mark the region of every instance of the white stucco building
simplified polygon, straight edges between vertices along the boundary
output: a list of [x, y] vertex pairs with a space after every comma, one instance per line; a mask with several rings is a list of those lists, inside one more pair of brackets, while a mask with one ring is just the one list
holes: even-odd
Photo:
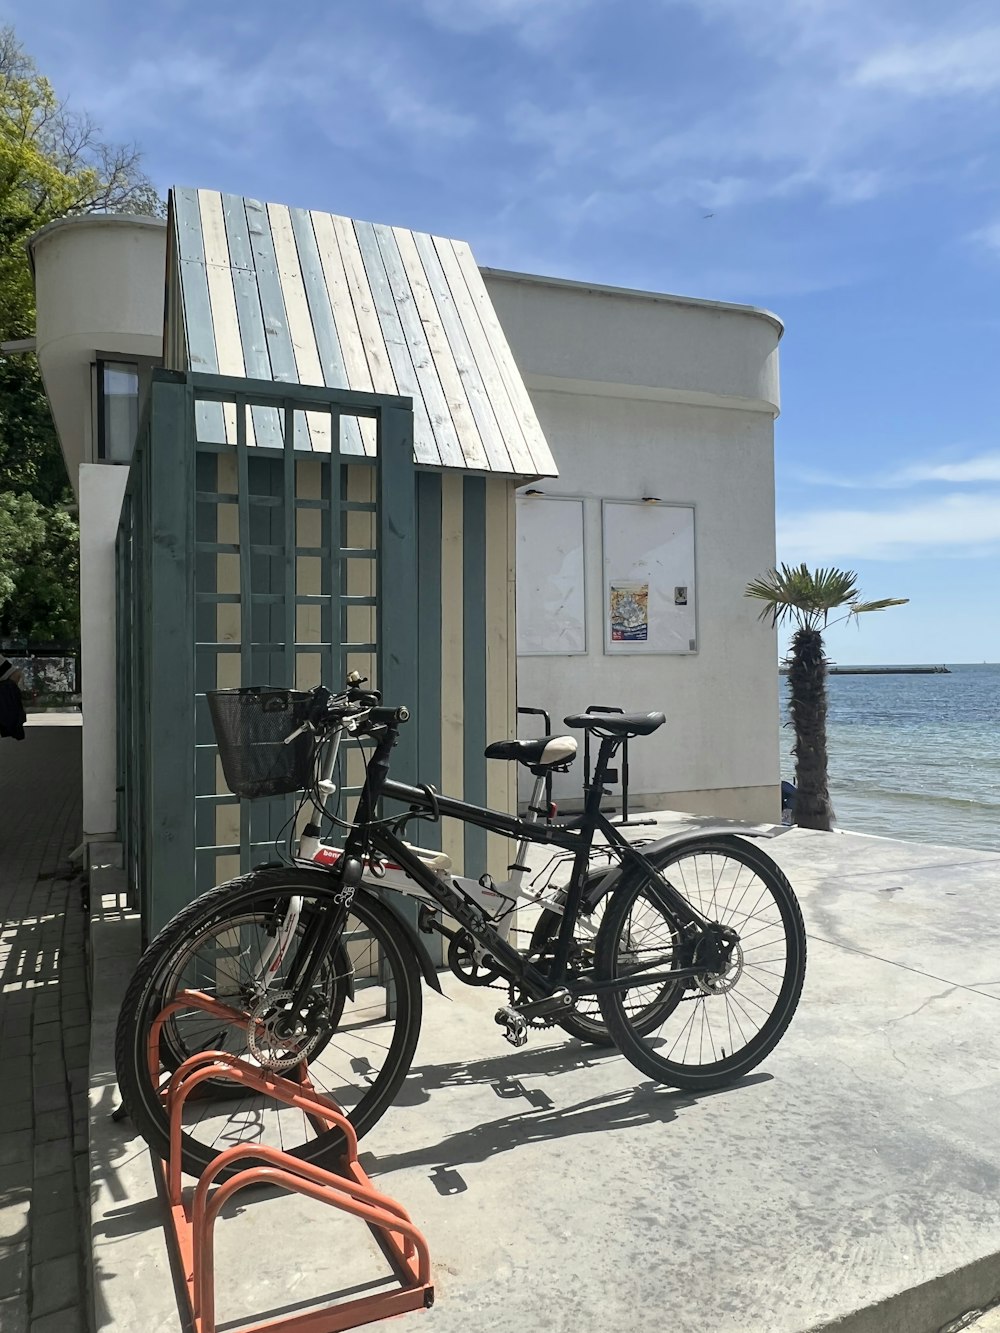
[[[778, 345], [783, 326], [775, 316], [755, 308], [487, 270], [486, 282], [559, 467], [559, 478], [538, 483], [526, 504], [561, 495], [583, 501], [586, 652], [518, 655], [518, 702], [545, 708], [554, 720], [593, 703], [664, 711], [667, 726], [630, 746], [631, 803], [750, 819], [778, 818], [780, 803], [776, 723], [779, 699], [774, 637], [757, 620], [757, 608], [742, 595], [747, 581], [775, 564], [773, 427], [779, 408]], [[607, 651], [608, 584], [617, 574], [606, 564], [604, 506], [616, 501], [633, 503], [638, 511], [617, 510], [620, 522], [643, 522], [647, 505], [680, 506], [694, 523], [693, 582], [687, 593], [695, 640], [666, 645], [670, 651]], [[519, 623], [526, 614], [532, 571], [519, 566]], [[579, 770], [557, 779], [556, 794], [563, 799], [579, 794]], [[535, 560], [546, 556], [543, 542], [530, 546]]]
[[[746, 307], [485, 270], [485, 283], [559, 468], [559, 479], [542, 479], [524, 504], [561, 497], [582, 502], [584, 586], [575, 594], [583, 609], [585, 643], [573, 652], [524, 653], [518, 657], [517, 702], [548, 709], [558, 731], [564, 714], [596, 703], [665, 711], [668, 725], [631, 748], [632, 803], [759, 819], [779, 816], [776, 643], [742, 595], [747, 580], [774, 563], [773, 422], [778, 410], [777, 318]], [[37, 353], [71, 479], [80, 501], [84, 754], [84, 829], [87, 840], [104, 840], [116, 834], [115, 647], [114, 543], [144, 380], [162, 357], [166, 227], [151, 219], [95, 217], [64, 220], [42, 230], [31, 242], [38, 306]], [[690, 639], [658, 651], [651, 608], [650, 637], [636, 653], [607, 642], [609, 576], [601, 508], [617, 502], [674, 511], [693, 529], [692, 570], [675, 592], [677, 622], [697, 626]], [[556, 788], [560, 799], [580, 793], [580, 764]], [[521, 578], [519, 616], [530, 594]], [[549, 558], [536, 538], [532, 556]], [[538, 734], [526, 720], [522, 735]]]

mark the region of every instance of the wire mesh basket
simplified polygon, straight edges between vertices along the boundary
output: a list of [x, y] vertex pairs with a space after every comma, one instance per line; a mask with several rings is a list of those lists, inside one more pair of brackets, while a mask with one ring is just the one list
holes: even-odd
[[315, 738], [311, 732], [305, 732], [286, 744], [286, 740], [305, 720], [309, 694], [302, 691], [259, 686], [206, 692], [226, 783], [234, 794], [245, 799], [254, 799], [295, 792], [311, 783]]

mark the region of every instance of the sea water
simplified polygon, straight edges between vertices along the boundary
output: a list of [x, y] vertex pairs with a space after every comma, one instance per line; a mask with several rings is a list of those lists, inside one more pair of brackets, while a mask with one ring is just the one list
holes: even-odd
[[[828, 736], [830, 791], [838, 828], [917, 841], [1000, 850], [1000, 664], [950, 666], [950, 674], [828, 676]], [[788, 718], [788, 683], [782, 678], [782, 778], [794, 780], [793, 735]]]

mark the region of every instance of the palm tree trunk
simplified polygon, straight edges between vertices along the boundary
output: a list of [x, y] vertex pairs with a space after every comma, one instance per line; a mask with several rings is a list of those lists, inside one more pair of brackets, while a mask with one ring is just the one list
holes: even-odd
[[828, 788], [826, 661], [821, 633], [814, 628], [800, 627], [792, 637], [789, 673], [790, 711], [795, 733], [794, 755], [796, 760], [795, 777], [797, 792], [795, 802], [795, 821], [804, 828], [830, 831], [833, 815]]

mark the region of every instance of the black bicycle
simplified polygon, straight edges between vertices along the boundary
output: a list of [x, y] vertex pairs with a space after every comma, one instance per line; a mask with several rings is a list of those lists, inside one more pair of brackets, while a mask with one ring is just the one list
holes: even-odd
[[[528, 764], [537, 781], [527, 817], [521, 819], [390, 779], [390, 756], [409, 711], [386, 706], [356, 678], [345, 692], [244, 689], [209, 696], [228, 782], [237, 794], [261, 796], [299, 788], [346, 831], [341, 848], [321, 843], [318, 823], [306, 825], [298, 858], [254, 870], [207, 893], [177, 914], [145, 951], [123, 1002], [116, 1039], [117, 1076], [124, 1103], [136, 1127], [161, 1156], [167, 1152], [167, 1119], [161, 1095], [163, 1081], [186, 1057], [203, 1050], [226, 1050], [277, 1072], [297, 1071], [339, 1104], [362, 1136], [393, 1103], [410, 1068], [422, 1017], [422, 983], [442, 989], [422, 935], [445, 935], [452, 972], [470, 985], [503, 984], [508, 994], [495, 1019], [514, 1046], [523, 1045], [530, 1027], [560, 1023], [584, 1037], [609, 1037], [638, 1069], [657, 1082], [696, 1091], [719, 1087], [749, 1072], [774, 1048], [793, 1016], [803, 984], [807, 946], [800, 908], [785, 875], [755, 843], [727, 832], [684, 834], [641, 846], [630, 844], [600, 809], [613, 758], [625, 739], [649, 735], [664, 723], [663, 713], [567, 716], [566, 726], [585, 729], [601, 741], [581, 815], [567, 824], [543, 823], [539, 796], [546, 773], [567, 767], [577, 748], [571, 736], [494, 743], [487, 755]], [[246, 1141], [267, 1143], [316, 1163], [337, 1161], [343, 1137], [296, 1110], [226, 1084], [209, 1082], [184, 1111], [184, 1168], [196, 1175], [221, 1149]], [[411, 820], [453, 818], [513, 840], [518, 845], [508, 882], [455, 877], [441, 854], [413, 848], [402, 836]], [[568, 886], [542, 899], [544, 911], [524, 951], [511, 942], [509, 929], [532, 845], [572, 858]], [[350, 736], [366, 747], [366, 777], [352, 822], [346, 824], [329, 806], [341, 743]], [[214, 1015], [183, 1002], [192, 990], [216, 1001]], [[405, 892], [422, 900], [417, 927], [403, 909]], [[593, 869], [597, 833], [610, 864]]]

